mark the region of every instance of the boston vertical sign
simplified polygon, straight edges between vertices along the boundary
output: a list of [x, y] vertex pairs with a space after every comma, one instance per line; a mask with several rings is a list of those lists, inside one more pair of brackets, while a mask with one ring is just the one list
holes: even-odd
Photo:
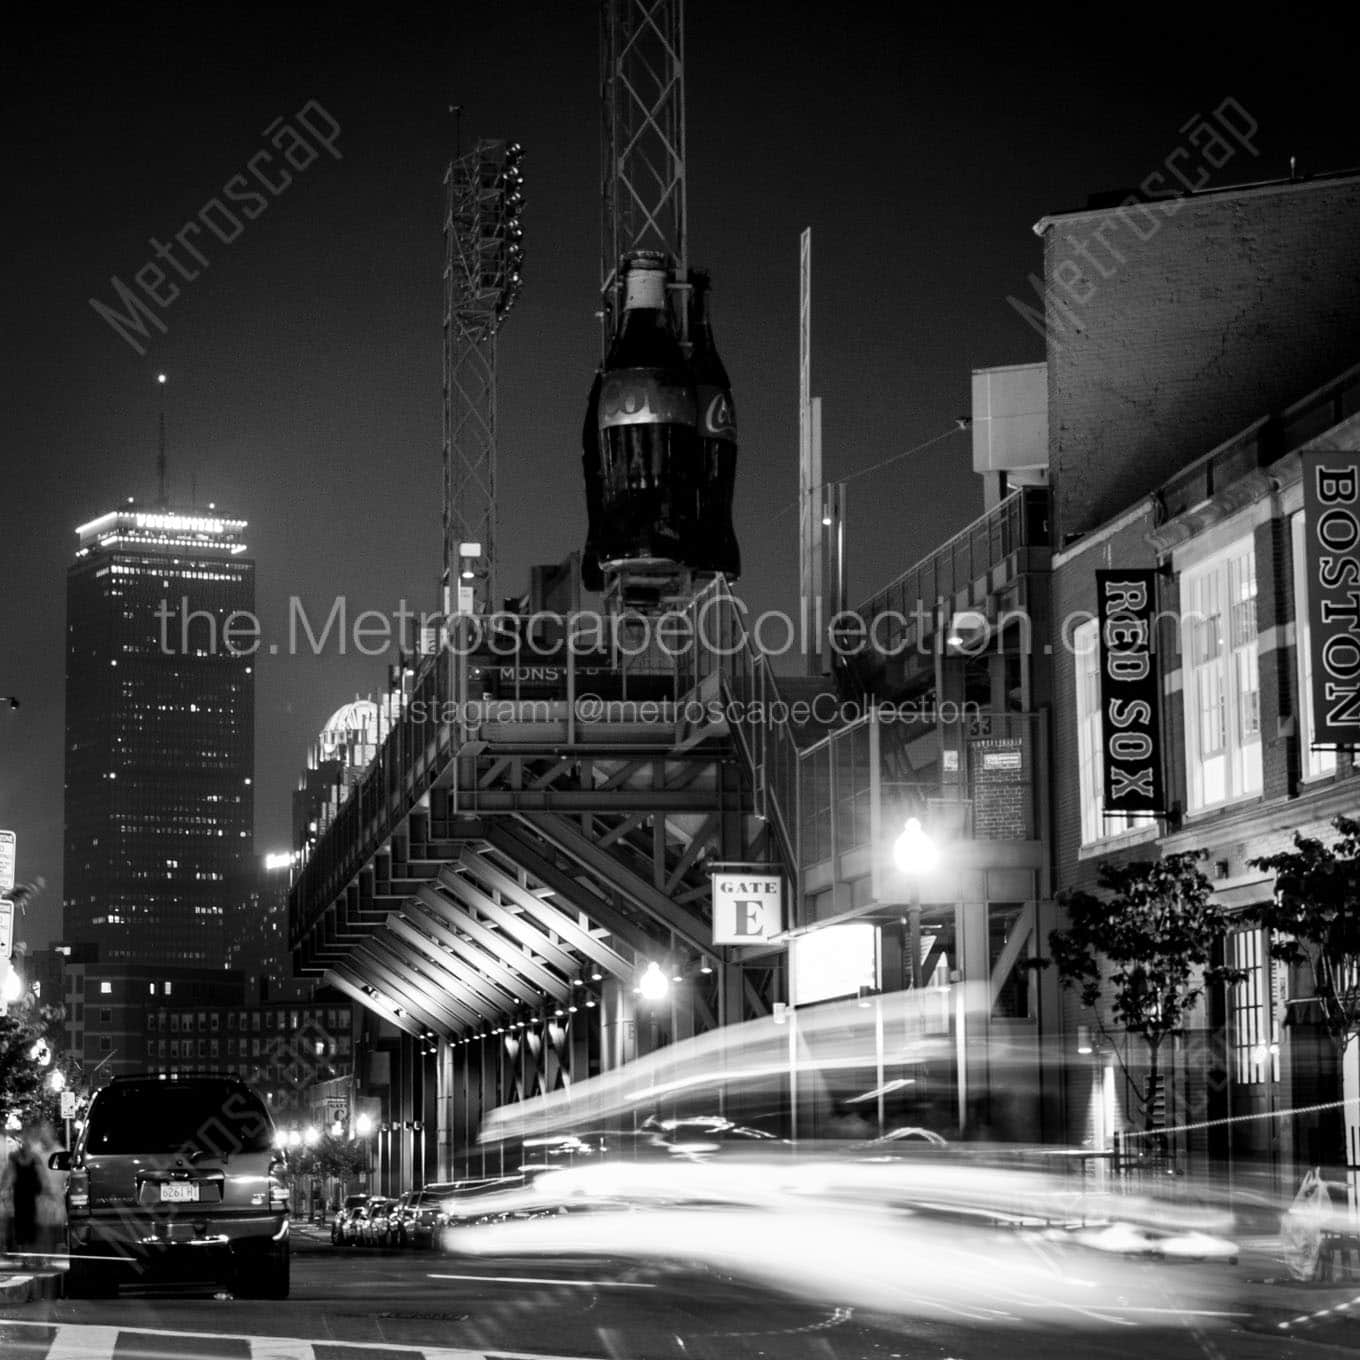
[[1353, 747], [1360, 743], [1360, 452], [1309, 450], [1303, 454], [1303, 482], [1305, 517], [1305, 561], [1312, 690], [1313, 727], [1312, 742], [1314, 746]]
[[1156, 572], [1150, 569], [1096, 571], [1101, 671], [1101, 728], [1104, 775], [1104, 816], [1120, 814], [1153, 815], [1164, 811], [1160, 751], [1158, 676], [1151, 651]]

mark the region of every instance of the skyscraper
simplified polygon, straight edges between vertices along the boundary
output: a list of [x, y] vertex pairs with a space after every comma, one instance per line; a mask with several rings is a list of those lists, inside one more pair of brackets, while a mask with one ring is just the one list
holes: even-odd
[[209, 511], [144, 510], [131, 503], [77, 528], [79, 547], [68, 573], [67, 612], [64, 934], [71, 941], [97, 944], [103, 961], [224, 967], [224, 917], [242, 906], [242, 886], [253, 877], [254, 665], [249, 629], [254, 617], [254, 563], [245, 556], [244, 522]]

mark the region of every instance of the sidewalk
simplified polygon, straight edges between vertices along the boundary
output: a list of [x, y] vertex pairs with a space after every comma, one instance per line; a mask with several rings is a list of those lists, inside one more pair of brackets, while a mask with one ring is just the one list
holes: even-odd
[[1323, 1283], [1308, 1283], [1295, 1280], [1289, 1271], [1282, 1242], [1278, 1237], [1261, 1237], [1243, 1240], [1239, 1269], [1253, 1282], [1256, 1318], [1250, 1330], [1360, 1350], [1360, 1271], [1351, 1277]]
[[0, 1306], [10, 1306], [36, 1300], [62, 1298], [64, 1290], [65, 1268], [48, 1264], [44, 1259], [33, 1261], [0, 1255]]

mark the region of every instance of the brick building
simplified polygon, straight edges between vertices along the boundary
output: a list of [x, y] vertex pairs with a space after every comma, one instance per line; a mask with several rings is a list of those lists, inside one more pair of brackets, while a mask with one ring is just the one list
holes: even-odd
[[[1195, 195], [1106, 277], [1095, 277], [1078, 319], [1051, 336], [1048, 359], [1054, 513], [1060, 536], [1051, 571], [1055, 635], [1053, 758], [1055, 888], [1093, 887], [1101, 861], [1201, 849], [1220, 904], [1241, 909], [1269, 898], [1274, 885], [1248, 861], [1290, 846], [1294, 829], [1328, 839], [1330, 818], [1360, 802], [1351, 754], [1312, 749], [1303, 608], [1300, 454], [1309, 447], [1360, 448], [1360, 239], [1352, 229], [1360, 204], [1360, 177], [1351, 175]], [[1229, 934], [1223, 960], [1246, 971], [1246, 982], [1209, 990], [1156, 1099], [1156, 1119], [1170, 1131], [1172, 1149], [1192, 1163], [1251, 1169], [1285, 1187], [1302, 1165], [1341, 1161], [1340, 1118], [1276, 1113], [1338, 1099], [1335, 1055], [1314, 1021], [1303, 981], [1270, 959], [1263, 931], [1243, 927]], [[1110, 568], [1155, 570], [1165, 817], [1136, 819], [1104, 816], [1095, 572]], [[1130, 1094], [1102, 1074], [1100, 1053], [1066, 1071], [1069, 1132], [1076, 1141], [1099, 1142], [1133, 1121]], [[1089, 228], [1093, 213], [1045, 219], [1046, 276], [1055, 287], [1066, 241]], [[1082, 1017], [1069, 996], [1064, 1023], [1069, 1047]]]

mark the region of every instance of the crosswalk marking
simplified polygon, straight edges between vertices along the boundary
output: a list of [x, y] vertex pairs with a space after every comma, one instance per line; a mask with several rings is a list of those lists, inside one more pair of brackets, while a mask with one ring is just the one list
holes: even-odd
[[311, 1341], [274, 1338], [248, 1337], [251, 1350], [251, 1360], [315, 1360]]
[[119, 1328], [104, 1326], [84, 1326], [66, 1325], [57, 1327], [55, 1336], [50, 1344], [46, 1360], [110, 1360], [119, 1334]]
[[322, 1348], [327, 1357], [338, 1354], [364, 1360], [375, 1351], [387, 1357], [397, 1354], [407, 1360], [570, 1360], [566, 1357], [497, 1349], [492, 1352], [436, 1346], [347, 1341], [330, 1338], [307, 1339], [264, 1336], [241, 1336], [228, 1333], [175, 1331], [135, 1327], [124, 1328], [99, 1325], [42, 1323], [3, 1319], [0, 1329], [21, 1328], [34, 1329], [34, 1344], [41, 1345], [41, 1333], [53, 1334], [43, 1360], [132, 1360], [144, 1350], [138, 1339], [169, 1338], [198, 1343], [216, 1353], [225, 1341], [245, 1346], [250, 1360], [317, 1360], [316, 1348]]

